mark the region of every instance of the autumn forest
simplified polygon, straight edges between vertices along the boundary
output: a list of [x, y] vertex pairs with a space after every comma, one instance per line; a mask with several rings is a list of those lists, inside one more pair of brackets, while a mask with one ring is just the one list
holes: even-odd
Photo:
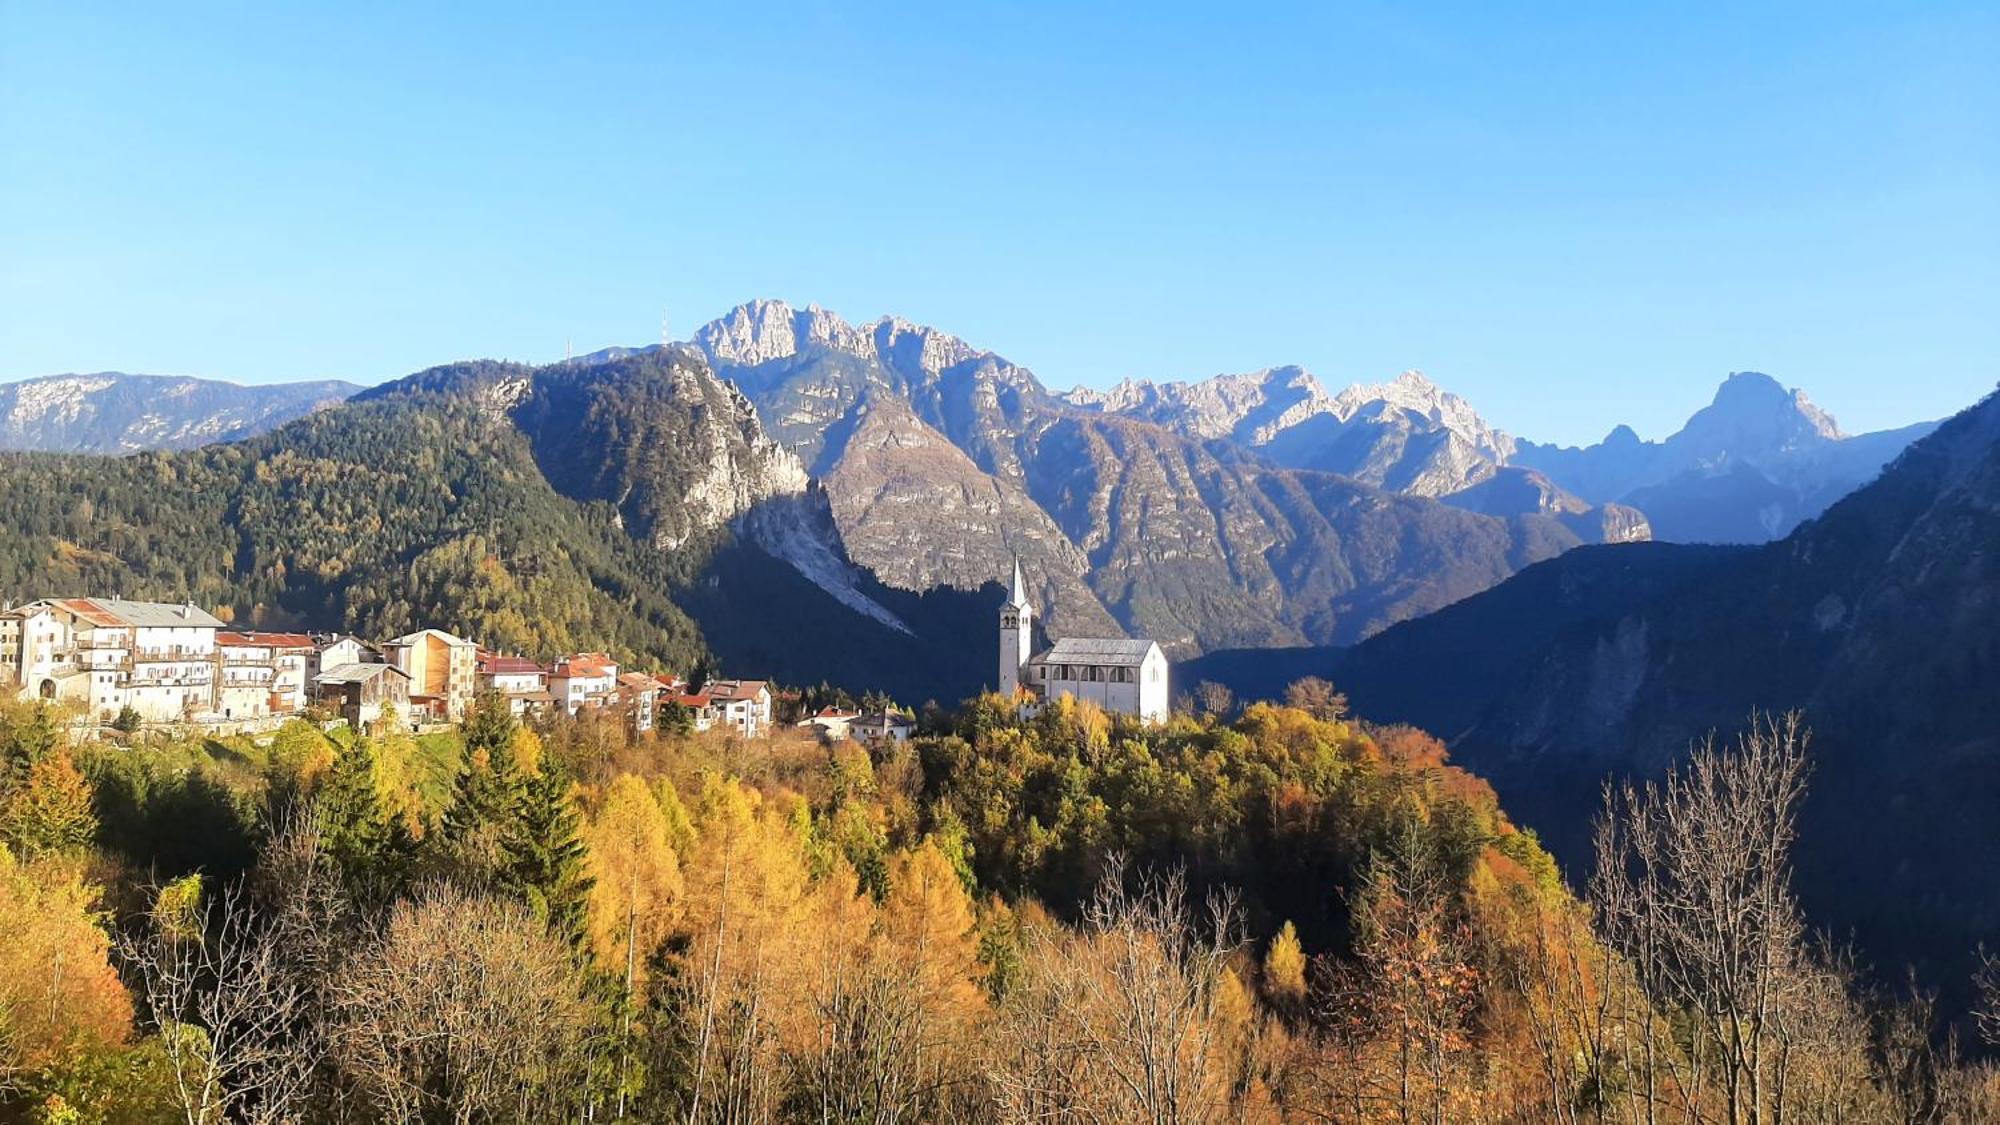
[[994, 696], [926, 714], [916, 739], [879, 746], [645, 733], [589, 716], [524, 725], [488, 699], [459, 732], [357, 736], [296, 720], [269, 737], [67, 745], [55, 716], [25, 703], [0, 715], [0, 918], [0, 1115], [22, 1121], [1383, 1121], [1736, 1122], [1990, 1119], [2000, 1080], [1979, 1057], [1978, 1019], [1945, 1028], [1926, 993], [1888, 987], [1806, 926], [1788, 885], [1792, 816], [1810, 778], [1810, 736], [1793, 717], [1756, 717], [1731, 744], [1702, 747], [1659, 784], [1606, 794], [1596, 870], [1564, 880], [1549, 857], [1429, 735], [1357, 721], [1329, 684], [1303, 680], [1282, 704], [1210, 707], [1151, 729], [1062, 700], [1025, 722]]

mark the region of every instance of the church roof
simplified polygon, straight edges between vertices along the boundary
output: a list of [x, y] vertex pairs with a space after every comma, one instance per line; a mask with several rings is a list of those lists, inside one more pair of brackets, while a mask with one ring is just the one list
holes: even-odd
[[1031, 664], [1066, 663], [1121, 666], [1141, 664], [1156, 646], [1154, 642], [1147, 640], [1096, 638], [1062, 638], [1049, 649], [1034, 657]]

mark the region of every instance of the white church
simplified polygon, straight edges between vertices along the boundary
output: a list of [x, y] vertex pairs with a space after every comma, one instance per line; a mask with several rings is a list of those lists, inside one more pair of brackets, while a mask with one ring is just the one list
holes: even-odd
[[1107, 711], [1135, 716], [1147, 723], [1165, 722], [1169, 715], [1169, 664], [1158, 644], [1149, 640], [1089, 638], [1063, 638], [1039, 654], [1032, 653], [1033, 610], [1027, 599], [1019, 560], [1015, 561], [1010, 597], [1000, 612], [999, 693], [1010, 697], [1024, 692], [1046, 699], [1066, 695], [1096, 704]]

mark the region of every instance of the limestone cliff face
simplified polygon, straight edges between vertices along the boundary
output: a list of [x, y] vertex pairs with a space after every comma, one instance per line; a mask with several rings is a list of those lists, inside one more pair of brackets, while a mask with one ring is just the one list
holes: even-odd
[[873, 346], [867, 334], [814, 305], [798, 311], [781, 301], [762, 299], [745, 304], [699, 330], [693, 344], [718, 364], [749, 367], [793, 355], [806, 348], [821, 347], [862, 356]]
[[838, 458], [823, 482], [849, 555], [888, 585], [916, 591], [941, 584], [965, 590], [977, 589], [1008, 571], [1017, 556], [1033, 577], [1033, 597], [1045, 616], [1063, 621], [1070, 632], [1116, 636], [1122, 628], [1100, 604], [1085, 579], [1090, 562], [1018, 483], [986, 473], [946, 437], [917, 418], [904, 399], [883, 394], [860, 405], [852, 426], [842, 435]]

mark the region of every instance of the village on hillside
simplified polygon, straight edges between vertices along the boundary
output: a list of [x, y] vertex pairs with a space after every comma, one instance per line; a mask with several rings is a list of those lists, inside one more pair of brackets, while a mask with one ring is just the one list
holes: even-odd
[[[501, 698], [515, 717], [603, 715], [619, 717], [632, 732], [724, 730], [746, 739], [768, 736], [778, 719], [828, 742], [909, 738], [915, 726], [911, 716], [881, 699], [857, 711], [829, 703], [808, 711], [803, 692], [777, 693], [767, 680], [706, 678], [693, 683], [681, 675], [625, 668], [608, 652], [572, 652], [548, 663], [483, 647], [475, 641], [432, 626], [378, 643], [342, 632], [284, 632], [238, 629], [190, 601], [172, 603], [100, 597], [66, 597], [0, 604], [0, 696], [66, 705], [82, 724], [132, 730], [148, 725], [195, 725], [217, 734], [259, 732], [304, 715], [361, 729], [401, 723], [414, 728], [461, 723], [482, 694]], [[1153, 724], [1169, 718], [1169, 665], [1156, 642], [1118, 638], [1063, 638], [1041, 653], [1034, 652], [1034, 612], [1018, 560], [999, 617], [998, 690], [1030, 714], [1044, 698], [1067, 696]]]
[[[624, 668], [607, 652], [572, 653], [548, 663], [490, 649], [439, 628], [425, 628], [378, 643], [344, 633], [239, 630], [196, 605], [94, 597], [43, 598], [0, 610], [0, 697], [32, 699], [69, 707], [81, 723], [128, 729], [151, 725], [193, 725], [218, 734], [269, 731], [292, 717], [314, 717], [366, 730], [388, 722], [418, 728], [461, 722], [481, 694], [499, 696], [517, 718], [594, 714], [617, 717], [634, 732], [722, 730], [747, 739], [769, 736], [785, 702], [797, 709], [799, 692], [782, 699], [767, 680], [710, 678], [693, 684], [682, 676]], [[864, 712], [825, 705], [809, 715], [791, 717], [792, 724], [827, 741], [909, 737], [912, 718], [885, 705]]]

